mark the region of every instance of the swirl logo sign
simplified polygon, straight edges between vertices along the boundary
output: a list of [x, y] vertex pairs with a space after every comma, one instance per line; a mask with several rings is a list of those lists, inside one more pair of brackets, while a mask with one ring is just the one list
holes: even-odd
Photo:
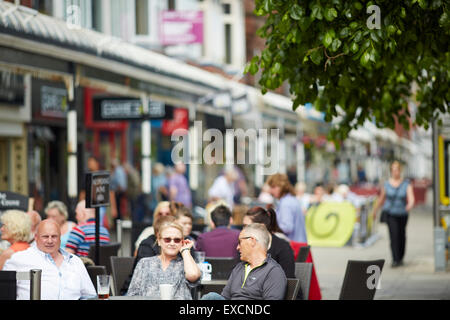
[[348, 242], [352, 235], [356, 218], [356, 208], [349, 202], [323, 202], [317, 206], [313, 206], [308, 210], [306, 218], [306, 228], [308, 240], [308, 243], [313, 246], [334, 247], [339, 247], [343, 246]]

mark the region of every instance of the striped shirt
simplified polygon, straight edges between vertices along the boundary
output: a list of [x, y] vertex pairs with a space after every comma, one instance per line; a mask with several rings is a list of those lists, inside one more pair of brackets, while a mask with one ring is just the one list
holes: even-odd
[[[81, 256], [87, 257], [89, 253], [89, 248], [91, 244], [95, 244], [95, 219], [91, 218], [85, 222], [73, 228], [70, 232], [69, 238], [66, 245], [66, 248], [74, 250], [76, 255]], [[99, 232], [100, 232], [99, 236], [100, 244], [106, 244], [110, 242], [109, 234], [108, 230], [104, 226], [100, 226]]]

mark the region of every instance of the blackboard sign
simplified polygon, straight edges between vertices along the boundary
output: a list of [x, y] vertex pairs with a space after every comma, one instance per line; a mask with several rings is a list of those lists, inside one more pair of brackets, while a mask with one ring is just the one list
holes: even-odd
[[110, 178], [110, 173], [107, 171], [97, 171], [95, 172], [90, 172], [86, 173], [86, 208], [95, 208], [107, 206], [110, 204], [109, 194]]
[[7, 191], [0, 191], [0, 211], [4, 211], [14, 209], [25, 211], [28, 211], [28, 203], [29, 199], [28, 197], [21, 194], [16, 193]]

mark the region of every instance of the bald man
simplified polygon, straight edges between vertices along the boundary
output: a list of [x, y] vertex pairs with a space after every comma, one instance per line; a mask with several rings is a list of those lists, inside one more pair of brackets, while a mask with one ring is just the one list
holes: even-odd
[[[91, 208], [86, 208], [86, 202], [84, 200], [79, 202], [76, 208], [76, 218], [79, 224], [70, 231], [69, 238], [66, 245], [66, 251], [67, 251], [81, 257], [88, 257], [90, 245], [95, 244], [95, 236], [96, 238], [95, 229], [95, 209]], [[110, 236], [108, 230], [100, 224], [99, 232], [100, 231], [100, 245], [106, 244], [110, 242]]]
[[[36, 244], [24, 251], [18, 252], [11, 257], [5, 264], [3, 270], [28, 271], [31, 269], [42, 269], [41, 284], [41, 300], [77, 300], [96, 296], [96, 292], [85, 267], [81, 259], [74, 255], [60, 249], [60, 227], [56, 222], [50, 219], [45, 219], [39, 225], [35, 237]], [[30, 281], [17, 280], [17, 300], [28, 300], [30, 297]]]

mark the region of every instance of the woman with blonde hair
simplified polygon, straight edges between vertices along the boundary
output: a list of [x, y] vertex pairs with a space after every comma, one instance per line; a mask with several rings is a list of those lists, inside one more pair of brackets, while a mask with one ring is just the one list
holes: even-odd
[[60, 201], [52, 201], [47, 204], [44, 212], [48, 218], [53, 220], [60, 226], [61, 232], [61, 243], [60, 248], [64, 249], [69, 238], [70, 232], [75, 225], [76, 227], [76, 223], [68, 220], [68, 213], [66, 205]]
[[402, 176], [402, 164], [398, 161], [393, 161], [390, 166], [390, 178], [384, 184], [377, 202], [376, 203], [373, 210], [373, 215], [375, 219], [377, 211], [382, 207], [382, 211], [385, 211], [386, 215], [386, 220], [389, 230], [391, 252], [392, 254], [392, 267], [398, 267], [403, 265], [403, 258], [405, 253], [406, 241], [406, 226], [408, 218], [408, 212], [413, 208], [415, 200], [412, 186], [408, 179], [404, 179]]
[[153, 216], [153, 221], [152, 226], [145, 228], [141, 233], [135, 243], [135, 249], [134, 256], [136, 256], [139, 246], [143, 240], [147, 239], [151, 235], [155, 234], [154, 230], [154, 226], [158, 219], [164, 216], [175, 216], [177, 212], [183, 205], [183, 204], [177, 202], [171, 201], [172, 202], [166, 201], [160, 201], [154, 211]]
[[0, 270], [3, 268], [4, 264], [14, 253], [28, 249], [30, 245], [29, 245], [28, 241], [30, 237], [31, 231], [31, 219], [29, 215], [22, 211], [16, 210], [6, 210], [0, 219], [2, 225], [0, 229], [1, 233], [1, 239], [7, 241], [11, 244], [9, 248], [2, 252], [0, 256]]
[[161, 249], [160, 255], [141, 259], [137, 265], [130, 284], [127, 294], [129, 296], [160, 296], [160, 284], [171, 284], [173, 287], [173, 300], [193, 300], [190, 289], [198, 284], [201, 276], [201, 272], [190, 252], [194, 242], [188, 239], [184, 239], [183, 229], [177, 222], [168, 222], [160, 225], [159, 230], [156, 235], [158, 243]]

